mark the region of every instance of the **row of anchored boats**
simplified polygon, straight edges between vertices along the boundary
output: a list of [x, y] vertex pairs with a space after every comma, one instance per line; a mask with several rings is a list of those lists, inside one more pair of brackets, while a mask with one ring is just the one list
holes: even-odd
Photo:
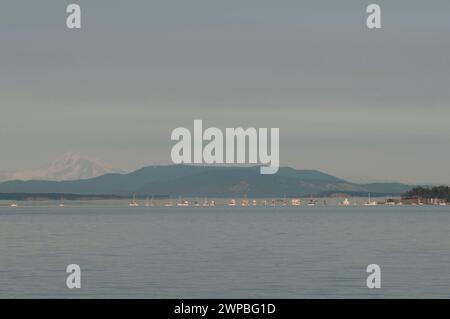
[[[223, 205], [233, 207], [239, 206], [243, 207], [258, 206], [301, 206], [303, 202], [299, 199], [283, 200], [282, 199], [264, 200], [259, 201], [255, 199], [252, 200], [248, 199], [243, 199], [239, 200], [231, 199]], [[175, 206], [182, 207], [201, 207], [199, 206], [208, 207], [213, 207], [217, 205], [216, 200], [210, 200], [206, 199], [202, 202], [198, 200], [184, 200], [180, 199], [174, 203], [171, 199], [163, 202], [162, 206], [169, 207]], [[148, 198], [143, 206], [158, 206], [153, 199], [148, 201]], [[142, 205], [137, 202], [134, 197], [133, 199], [129, 204], [130, 207], [138, 207]], [[306, 204], [309, 206], [315, 206], [317, 202], [316, 200], [311, 200]]]
[[[283, 199], [270, 199], [257, 200], [255, 199], [251, 200], [247, 198], [241, 199], [231, 199], [221, 202], [220, 205], [232, 207], [271, 206], [273, 207], [278, 206], [291, 206], [295, 207], [304, 205], [309, 206], [314, 206], [318, 205], [325, 206], [328, 204], [325, 198], [322, 203], [319, 200], [311, 198], [303, 202], [301, 198]], [[206, 197], [203, 201], [197, 200], [190, 200], [179, 198], [175, 203], [172, 199], [155, 201], [152, 197], [151, 201], [148, 197], [143, 205], [147, 206], [158, 206], [173, 207], [171, 206], [186, 207], [192, 206], [195, 207], [212, 207], [217, 205], [216, 200], [208, 200]], [[387, 200], [381, 203], [371, 199], [370, 193], [368, 199], [361, 205], [366, 206], [391, 205], [402, 205], [402, 201]], [[355, 202], [352, 203], [348, 198], [346, 198], [338, 203], [339, 206], [357, 206], [362, 204]], [[142, 205], [136, 201], [136, 197], [134, 195], [132, 200], [129, 204], [130, 207], [138, 207]], [[446, 203], [442, 202], [438, 205], [446, 205]]]
[[[328, 204], [326, 199], [320, 202], [316, 199], [311, 198], [304, 203], [301, 198], [281, 199], [265, 199], [259, 200], [255, 199], [251, 200], [247, 198], [223, 200], [218, 204], [215, 200], [208, 200], [206, 197], [203, 201], [182, 199], [181, 196], [175, 203], [172, 199], [164, 200], [156, 200], [147, 198], [145, 203], [139, 203], [134, 195], [132, 201], [129, 202], [129, 207], [138, 207], [142, 205], [147, 207], [158, 206], [173, 207], [171, 206], [186, 207], [211, 207], [218, 206], [239, 207], [263, 206], [267, 207], [286, 206], [290, 206], [295, 207], [304, 205], [307, 206], [317, 206], [315, 205], [327, 206]], [[368, 200], [362, 203], [363, 206], [371, 206], [386, 205], [390, 206], [407, 205], [430, 205], [447, 206], [447, 202], [442, 200], [436, 199], [424, 201], [420, 199], [412, 200], [387, 199], [383, 202], [379, 202], [372, 200], [369, 193]], [[339, 206], [360, 206], [361, 202], [352, 202], [347, 198], [346, 198], [338, 203]], [[19, 207], [18, 203], [15, 202], [10, 204], [10, 207], [15, 208]], [[64, 203], [61, 201], [58, 207], [65, 207]]]

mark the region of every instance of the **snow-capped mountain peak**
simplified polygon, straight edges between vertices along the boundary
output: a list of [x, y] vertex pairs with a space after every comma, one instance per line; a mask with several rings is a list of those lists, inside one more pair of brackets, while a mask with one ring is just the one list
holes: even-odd
[[13, 174], [13, 179], [26, 180], [52, 180], [56, 181], [69, 180], [88, 179], [108, 173], [125, 173], [122, 170], [115, 168], [109, 164], [93, 158], [82, 156], [76, 153], [69, 152], [56, 160], [49, 166], [45, 168], [32, 171], [24, 171]]

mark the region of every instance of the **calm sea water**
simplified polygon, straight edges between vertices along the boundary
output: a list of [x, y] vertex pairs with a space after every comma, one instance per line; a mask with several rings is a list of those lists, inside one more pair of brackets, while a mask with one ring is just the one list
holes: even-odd
[[[69, 207], [0, 207], [0, 298], [49, 298], [53, 297], [116, 298], [344, 298], [450, 298], [450, 207], [347, 207], [253, 208], [189, 208]], [[78, 290], [66, 289], [66, 266], [73, 263], [79, 264], [82, 269], [82, 288]], [[382, 289], [368, 289], [366, 285], [366, 266], [374, 262], [382, 267]]]

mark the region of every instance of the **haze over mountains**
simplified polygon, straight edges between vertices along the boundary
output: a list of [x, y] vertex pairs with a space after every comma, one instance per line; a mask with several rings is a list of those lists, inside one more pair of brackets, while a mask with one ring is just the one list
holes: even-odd
[[257, 166], [251, 167], [221, 167], [178, 165], [168, 165], [166, 166], [148, 166], [128, 174], [110, 173], [92, 178], [69, 181], [53, 181], [41, 180], [21, 181], [17, 180], [0, 183], [0, 193], [66, 193], [86, 195], [113, 195], [130, 196], [134, 194], [141, 196], [162, 195], [176, 197], [180, 196], [187, 197], [205, 196], [210, 197], [261, 197], [306, 196], [323, 194], [327, 195], [335, 193], [364, 194], [370, 192], [374, 194], [400, 194], [410, 189], [413, 186], [396, 183], [384, 183], [356, 184], [316, 170], [300, 170], [287, 167], [281, 167], [276, 175], [261, 175]]

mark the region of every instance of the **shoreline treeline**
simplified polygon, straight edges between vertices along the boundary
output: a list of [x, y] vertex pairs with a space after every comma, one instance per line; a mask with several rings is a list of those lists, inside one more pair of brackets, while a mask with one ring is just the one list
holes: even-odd
[[440, 199], [444, 199], [448, 201], [450, 201], [450, 188], [449, 186], [445, 186], [425, 187], [419, 186], [413, 188], [402, 196], [403, 199], [411, 198], [436, 199], [434, 198]]

